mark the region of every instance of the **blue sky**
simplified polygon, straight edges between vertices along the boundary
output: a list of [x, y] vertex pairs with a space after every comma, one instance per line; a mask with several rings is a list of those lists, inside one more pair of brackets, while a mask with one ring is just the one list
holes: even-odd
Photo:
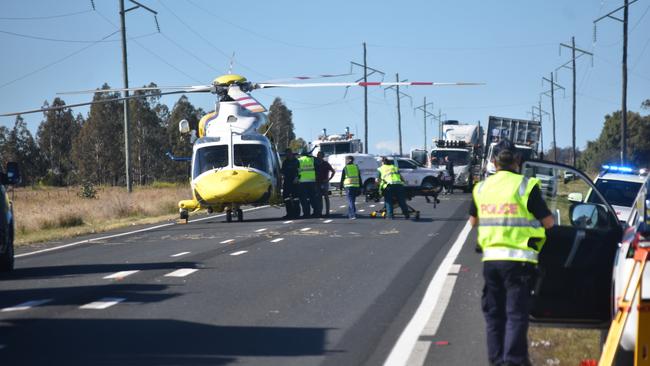
[[[412, 112], [427, 98], [450, 119], [473, 123], [486, 121], [489, 115], [525, 118], [549, 85], [542, 86], [541, 78], [571, 58], [568, 49], [559, 54], [559, 42], [568, 43], [574, 34], [578, 47], [594, 52], [593, 68], [589, 57], [578, 59], [577, 140], [580, 147], [599, 136], [604, 115], [620, 108], [622, 25], [612, 19], [599, 23], [597, 43], [593, 43], [593, 20], [623, 4], [621, 0], [471, 1], [289, 1], [285, 0], [237, 2], [198, 0], [139, 0], [159, 12], [160, 34], [150, 13], [140, 9], [127, 13], [127, 25], [130, 86], [140, 86], [153, 81], [162, 86], [207, 84], [217, 75], [228, 72], [229, 54], [236, 52], [234, 71], [256, 81], [300, 75], [349, 72], [349, 61], [362, 62], [362, 42], [368, 42], [368, 65], [386, 72], [386, 81], [393, 81], [396, 73], [411, 81], [479, 81], [488, 85], [476, 87], [412, 87], [403, 90], [413, 97], [413, 105], [404, 98], [402, 110], [405, 149], [423, 146], [422, 112]], [[96, 8], [93, 12], [90, 0], [6, 0], [0, 3], [0, 43], [3, 51], [0, 60], [0, 111], [5, 112], [37, 108], [46, 100], [51, 101], [59, 91], [93, 89], [106, 82], [115, 87], [122, 87], [119, 32], [98, 43], [82, 43], [99, 40], [115, 32], [119, 25], [118, 0], [95, 0]], [[359, 88], [346, 93], [341, 89], [298, 90], [274, 89], [256, 91], [254, 96], [268, 107], [275, 96], [282, 98], [293, 112], [297, 135], [311, 141], [325, 126], [330, 132], [343, 131], [346, 125], [363, 136], [363, 90]], [[641, 102], [650, 97], [650, 1], [639, 1], [630, 6], [628, 110], [639, 111]], [[394, 92], [370, 89], [370, 152], [384, 153], [397, 149], [396, 105]], [[566, 97], [559, 91], [556, 106], [558, 147], [571, 145], [571, 70], [558, 70], [558, 82], [567, 89]], [[211, 95], [193, 95], [191, 102], [207, 110], [215, 104]], [[76, 95], [63, 98], [69, 104], [91, 100], [92, 95]], [[24, 116], [34, 132], [43, 117], [38, 114]], [[545, 146], [551, 146], [550, 121], [544, 118]], [[19, 20], [6, 18], [48, 17], [79, 12], [73, 16]], [[58, 42], [20, 37], [15, 34], [70, 41]], [[0, 125], [12, 126], [14, 118], [0, 116]], [[437, 130], [436, 123], [428, 125], [428, 141]], [[550, 98], [542, 97], [542, 108], [550, 112]], [[171, 107], [176, 98], [163, 99]], [[86, 114], [88, 109], [79, 108], [74, 111]], [[356, 80], [356, 76], [334, 81]]]

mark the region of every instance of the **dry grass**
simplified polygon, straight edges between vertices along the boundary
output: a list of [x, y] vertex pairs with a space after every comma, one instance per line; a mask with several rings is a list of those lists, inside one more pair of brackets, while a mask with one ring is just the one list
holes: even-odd
[[97, 197], [93, 199], [82, 198], [78, 195], [80, 191], [80, 187], [54, 188], [17, 188], [13, 193], [14, 210], [16, 223], [16, 243], [20, 244], [59, 239], [84, 234], [104, 231], [119, 227], [176, 218], [178, 211], [177, 201], [190, 198], [189, 185], [179, 185], [159, 184], [154, 186], [136, 187], [131, 195], [122, 187], [97, 187]]
[[568, 365], [575, 366], [580, 365], [581, 361], [588, 359], [598, 359], [600, 354], [600, 331], [596, 330], [565, 329], [549, 328], [531, 327], [529, 331], [529, 349], [531, 360], [533, 365]]

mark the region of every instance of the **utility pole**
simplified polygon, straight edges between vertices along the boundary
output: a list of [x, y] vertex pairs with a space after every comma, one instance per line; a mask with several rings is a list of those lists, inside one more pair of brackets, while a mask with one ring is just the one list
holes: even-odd
[[[533, 121], [535, 118], [535, 116], [537, 116], [540, 123], [541, 154], [540, 157], [543, 161], [544, 157], [544, 153], [543, 132], [542, 123], [543, 119], [542, 118], [543, 114], [547, 115], [548, 117], [549, 113], [541, 108], [541, 97], [538, 102], [538, 106], [537, 107], [533, 106], [532, 108], [533, 114]], [[536, 114], [534, 113], [537, 112]]]
[[423, 105], [419, 106], [415, 108], [415, 111], [420, 110], [424, 111], [423, 112], [424, 130], [424, 150], [427, 151], [427, 133], [426, 124], [427, 118], [431, 117], [435, 117], [435, 115], [427, 111], [427, 107], [429, 106], [433, 107], [433, 103], [431, 102], [427, 103], [425, 95]]
[[554, 81], [554, 72], [550, 72], [550, 79], [542, 77], [542, 84], [545, 80], [551, 84], [551, 88], [548, 92], [543, 92], [542, 95], [546, 95], [551, 97], [551, 105], [552, 113], [551, 111], [552, 121], [552, 136], [553, 156], [554, 162], [557, 162], [557, 155], [556, 132], [556, 122], [555, 115], [554, 92], [556, 88], [564, 90], [566, 89]]
[[[401, 99], [404, 97], [411, 99], [411, 106], [412, 104], [412, 100], [411, 96], [400, 91], [399, 85], [394, 86], [390, 86], [384, 89], [384, 91], [391, 89], [395, 89], [396, 91], [397, 105], [398, 127], [399, 155], [403, 155], [402, 133], [401, 122]], [[400, 74], [396, 73], [396, 82], [399, 82], [399, 75]], [[402, 80], [404, 82], [408, 80]]]
[[366, 44], [367, 43], [363, 42], [363, 50], [364, 84], [364, 153], [368, 154], [368, 98], [367, 77], [368, 77], [367, 72], [367, 53]]
[[[559, 69], [564, 67], [572, 69], [572, 78], [573, 82], [572, 95], [573, 99], [572, 106], [572, 164], [575, 168], [576, 162], [576, 59], [581, 56], [585, 54], [589, 55], [593, 57], [593, 53], [575, 47], [575, 37], [572, 36], [571, 46], [560, 42], [560, 51], [564, 47], [572, 49], [572, 57], [570, 61], [557, 68]], [[576, 57], [576, 51], [580, 52], [580, 55]], [[570, 67], [566, 66], [569, 62], [573, 65]]]
[[442, 138], [443, 130], [442, 132], [443, 120], [442, 118], [444, 115], [445, 119], [447, 115], [446, 114], [441, 112], [441, 109], [439, 109], [437, 117], [436, 115], [433, 115], [432, 118], [438, 122], [438, 139], [442, 139]]
[[[125, 89], [123, 93], [124, 98], [128, 98], [129, 94], [128, 87], [129, 89], [128, 74], [127, 45], [126, 40], [126, 32], [125, 17], [127, 12], [141, 7], [146, 10], [154, 14], [156, 21], [156, 25], [158, 24], [157, 17], [156, 19], [157, 12], [133, 0], [128, 1], [136, 5], [125, 10], [124, 5], [124, 0], [119, 0], [120, 10], [121, 37], [122, 57], [122, 63], [124, 87]], [[125, 155], [125, 175], [126, 185], [128, 193], [132, 193], [132, 187], [130, 163], [130, 144], [129, 139], [130, 135], [129, 100], [127, 99], [123, 101], [124, 115], [124, 133]]]
[[[381, 71], [368, 66], [367, 63], [367, 59], [366, 44], [364, 41], [363, 46], [363, 65], [352, 61], [350, 63], [350, 72], [352, 73], [354, 66], [363, 68], [363, 77], [362, 77], [354, 82], [358, 82], [363, 81], [362, 85], [364, 89], [364, 152], [368, 154], [368, 93], [367, 89], [368, 77], [376, 73], [382, 75], [382, 81], [385, 73]], [[344, 97], [347, 95], [348, 87], [346, 87]]]
[[[624, 0], [624, 5], [599, 18], [594, 21], [594, 43], [596, 40], [596, 24], [600, 21], [606, 18], [610, 18], [623, 23], [623, 39], [622, 62], [622, 101], [621, 140], [621, 149], [620, 153], [621, 165], [625, 164], [627, 160], [626, 155], [627, 151], [627, 59], [628, 35], [629, 5], [639, 0]], [[623, 8], [623, 20], [613, 15], [614, 14], [621, 10]]]

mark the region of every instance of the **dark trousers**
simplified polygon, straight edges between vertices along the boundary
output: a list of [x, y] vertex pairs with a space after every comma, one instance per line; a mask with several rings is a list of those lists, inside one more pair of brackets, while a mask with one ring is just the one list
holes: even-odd
[[[329, 188], [329, 182], [322, 183], [324, 182], [317, 182], [317, 198], [319, 202], [320, 206], [320, 210], [318, 212], [323, 215], [328, 216], [330, 212]], [[324, 208], [324, 213], [322, 212]]]
[[[309, 183], [299, 183], [299, 191], [300, 203], [302, 207], [303, 212], [303, 216], [310, 216], [310, 212], [311, 212], [317, 216], [320, 212], [320, 203], [316, 195], [316, 183], [311, 182]], [[314, 210], [310, 211], [310, 206]]]
[[286, 218], [296, 218], [300, 216], [300, 212], [299, 189], [298, 184], [290, 183], [284, 183], [283, 188], [282, 195], [286, 210]]
[[530, 263], [510, 261], [485, 261], [483, 268], [485, 283], [482, 296], [482, 308], [486, 322], [487, 330], [488, 361], [493, 364], [500, 364], [506, 362], [516, 365], [530, 365], [527, 344], [528, 318], [530, 305], [531, 289], [535, 272], [535, 266]]
[[384, 198], [387, 217], [394, 217], [393, 206], [395, 199], [400, 207], [404, 216], [407, 217], [409, 216], [408, 206], [406, 205], [404, 188], [403, 185], [397, 184], [389, 184], [385, 189], [384, 194]]
[[359, 192], [359, 188], [355, 187], [349, 187], [344, 189], [346, 189], [346, 195], [348, 203], [348, 218], [352, 218], [356, 217], [356, 198]]

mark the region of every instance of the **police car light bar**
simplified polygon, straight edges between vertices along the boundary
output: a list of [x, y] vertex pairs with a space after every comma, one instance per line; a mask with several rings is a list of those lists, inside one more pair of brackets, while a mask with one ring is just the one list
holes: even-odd
[[634, 173], [634, 169], [630, 167], [611, 165], [602, 165], [602, 169], [605, 170], [613, 172], [632, 173]]

